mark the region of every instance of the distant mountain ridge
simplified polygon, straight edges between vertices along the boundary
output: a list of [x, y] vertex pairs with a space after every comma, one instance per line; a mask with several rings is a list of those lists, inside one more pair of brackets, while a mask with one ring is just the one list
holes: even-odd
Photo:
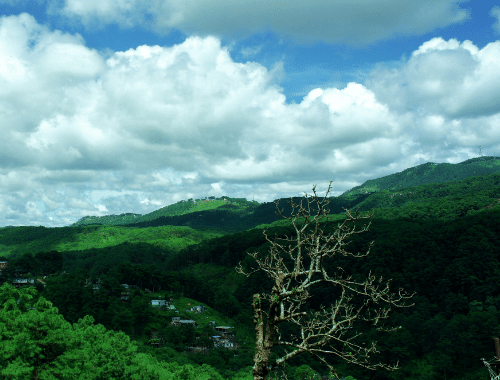
[[343, 193], [342, 196], [350, 196], [358, 194], [378, 192], [385, 190], [396, 190], [423, 185], [463, 180], [475, 176], [486, 175], [500, 173], [500, 157], [489, 156], [485, 156], [467, 160], [457, 164], [443, 163], [439, 164], [430, 162], [409, 168], [401, 172], [376, 179], [369, 180]]
[[[212, 209], [173, 216], [163, 216], [137, 223], [123, 224], [123, 220], [135, 214], [107, 217], [109, 225], [87, 225], [52, 228], [28, 226], [0, 228], [0, 257], [30, 253], [54, 251], [86, 251], [130, 244], [143, 244], [161, 255], [176, 254], [188, 246], [199, 244], [212, 239], [252, 230], [260, 236], [262, 229], [282, 226], [286, 224], [276, 212], [274, 201], [257, 205], [251, 204], [247, 208], [229, 204]], [[461, 180], [422, 185], [395, 190], [383, 190], [371, 193], [355, 194], [330, 198], [329, 208], [333, 218], [342, 218], [343, 208], [358, 209], [363, 212], [375, 210], [374, 218], [378, 220], [389, 220], [400, 219], [420, 220], [431, 219], [451, 220], [500, 209], [500, 172], [491, 175], [474, 176]], [[291, 210], [289, 199], [280, 199], [279, 204], [284, 213], [289, 215]], [[294, 202], [299, 202], [304, 198], [294, 197]]]
[[[195, 229], [210, 229], [232, 233], [249, 229], [261, 224], [268, 224], [280, 219], [275, 213], [275, 204], [271, 202], [261, 204], [255, 201], [249, 201], [243, 198], [232, 198], [224, 196], [218, 198], [212, 197], [184, 200], [144, 215], [131, 213], [117, 215], [95, 216], [85, 216], [69, 227], [80, 227], [88, 225], [123, 226], [135, 227], [180, 226], [188, 226]], [[332, 213], [341, 213], [344, 207], [354, 207], [361, 203], [365, 204], [364, 199], [373, 193], [384, 191], [399, 190], [407, 188], [453, 181], [459, 181], [472, 177], [500, 173], [500, 157], [485, 156], [467, 160], [461, 163], [455, 164], [444, 163], [438, 164], [430, 162], [409, 168], [401, 172], [368, 181], [347, 191], [340, 196], [331, 198], [330, 208]], [[281, 206], [286, 208], [286, 202], [282, 201]], [[300, 197], [294, 197], [295, 201], [300, 201]]]
[[159, 218], [166, 217], [176, 217], [192, 213], [213, 210], [218, 208], [229, 209], [250, 209], [256, 207], [259, 203], [255, 201], [248, 201], [243, 198], [232, 198], [225, 196], [219, 198], [211, 197], [207, 197], [200, 199], [196, 199], [182, 200], [174, 204], [169, 205], [144, 215], [131, 213], [127, 213], [118, 215], [92, 216], [86, 216], [69, 226], [71, 227], [78, 227], [88, 225], [114, 225], [145, 224]]

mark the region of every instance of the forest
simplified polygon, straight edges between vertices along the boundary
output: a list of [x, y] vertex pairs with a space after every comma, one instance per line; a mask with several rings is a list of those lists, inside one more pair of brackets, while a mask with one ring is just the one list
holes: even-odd
[[[246, 277], [234, 271], [239, 262], [249, 267], [249, 251], [265, 255], [270, 247], [262, 232], [277, 238], [291, 235], [293, 228], [275, 213], [275, 203], [260, 204], [222, 196], [204, 203], [190, 200], [146, 218], [133, 214], [123, 214], [124, 223], [119, 224], [116, 217], [99, 224], [82, 223], [60, 228], [30, 227], [0, 228], [0, 261], [9, 263], [1, 271], [0, 306], [0, 373], [4, 379], [102, 379], [251, 379], [255, 341], [251, 307], [253, 294], [268, 291], [272, 283], [265, 277]], [[473, 162], [461, 164], [464, 172], [452, 166], [452, 174], [461, 178], [451, 180], [446, 168], [430, 169], [431, 164], [417, 170], [439, 170], [441, 176], [434, 176], [431, 184], [423, 180], [402, 188], [396, 177], [381, 179], [372, 191], [354, 191], [329, 199], [332, 219], [324, 228], [332, 233], [343, 218], [343, 207], [366, 211], [375, 210], [369, 230], [353, 237], [349, 246], [352, 251], [363, 251], [374, 241], [370, 254], [361, 260], [339, 255], [326, 264], [329, 268], [342, 268], [356, 278], [371, 273], [391, 281], [391, 286], [415, 292], [412, 307], [393, 310], [386, 326], [396, 327], [393, 332], [381, 332], [361, 323], [358, 327], [365, 339], [377, 341], [380, 349], [375, 359], [387, 363], [400, 363], [397, 371], [371, 370], [332, 359], [338, 378], [361, 380], [424, 379], [473, 380], [490, 378], [481, 358], [492, 360], [494, 355], [493, 337], [500, 336], [500, 174], [474, 175]], [[311, 379], [329, 375], [327, 366], [307, 355], [298, 355], [282, 368], [272, 373], [270, 378]], [[317, 287], [306, 305], [312, 310], [335, 302], [336, 294]], [[234, 349], [223, 348], [213, 337], [217, 334], [214, 326], [234, 327]], [[173, 309], [153, 307], [152, 300], [163, 300]], [[196, 322], [179, 326], [172, 325], [173, 317]], [[202, 304], [207, 310], [197, 314], [188, 308]], [[285, 213], [290, 211], [284, 198], [279, 203]], [[20, 279], [33, 279], [32, 286], [25, 286]], [[493, 167], [492, 160], [481, 160]], [[141, 220], [130, 224], [130, 217]]]

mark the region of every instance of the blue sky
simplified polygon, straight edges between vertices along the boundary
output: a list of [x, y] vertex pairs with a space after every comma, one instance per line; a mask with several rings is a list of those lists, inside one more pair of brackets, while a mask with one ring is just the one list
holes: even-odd
[[460, 162], [479, 155], [500, 154], [500, 3], [492, 1], [320, 0], [299, 1], [267, 0], [148, 1], [132, 0], [0, 0], [0, 169], [0, 226], [13, 225], [64, 226], [85, 216], [134, 212], [143, 214], [183, 199], [225, 195], [266, 201], [310, 191], [314, 184], [323, 190], [331, 179], [335, 196], [367, 180], [391, 174], [425, 162]]

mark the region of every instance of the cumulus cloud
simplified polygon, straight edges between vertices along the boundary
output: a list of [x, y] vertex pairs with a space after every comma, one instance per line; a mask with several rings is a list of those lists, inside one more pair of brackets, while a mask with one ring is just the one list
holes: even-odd
[[80, 36], [67, 34], [40, 25], [28, 14], [0, 18], [0, 130], [5, 138], [0, 141], [0, 225], [28, 224], [61, 225], [69, 224], [86, 215], [118, 214], [125, 212], [146, 213], [180, 200], [211, 195], [226, 195], [266, 201], [307, 191], [315, 184], [322, 189], [334, 178], [334, 191], [338, 194], [365, 180], [389, 174], [426, 161], [442, 161], [448, 158], [438, 146], [444, 142], [452, 146], [459, 158], [467, 159], [472, 145], [489, 139], [489, 145], [500, 144], [498, 111], [485, 94], [472, 104], [467, 102], [468, 91], [496, 95], [498, 47], [495, 43], [479, 49], [470, 42], [431, 40], [424, 44], [396, 70], [377, 69], [366, 84], [350, 83], [343, 88], [315, 88], [299, 104], [288, 104], [275, 78], [284, 74], [279, 61], [271, 71], [256, 62], [238, 63], [232, 60], [227, 48], [215, 37], [191, 37], [172, 47], [144, 46], [113, 53], [106, 59], [88, 47]]
[[471, 41], [460, 42], [454, 39], [447, 41], [439, 37], [426, 42], [417, 50], [413, 52], [409, 60], [396, 69], [387, 69], [382, 66], [373, 71], [367, 82], [369, 88], [373, 90], [379, 99], [400, 112], [423, 110], [444, 115], [449, 118], [472, 118], [491, 115], [500, 112], [500, 104], [498, 100], [500, 96], [500, 41], [490, 43], [482, 49], [478, 49]]
[[165, 33], [177, 28], [187, 34], [211, 35], [239, 37], [265, 31], [270, 29], [279, 34], [289, 36], [300, 42], [323, 41], [327, 42], [363, 45], [401, 35], [420, 35], [435, 29], [464, 21], [470, 16], [466, 10], [458, 6], [465, 1], [449, 0], [423, 0], [419, 1], [405, 0], [373, 1], [374, 0], [351, 1], [310, 0], [306, 2], [300, 0], [283, 1], [223, 0], [195, 1], [173, 0], [168, 1], [158, 0], [143, 1], [139, 0], [64, 0], [62, 7], [55, 7], [53, 11], [83, 23], [86, 27], [94, 28], [113, 23], [125, 28], [135, 26], [141, 26]]

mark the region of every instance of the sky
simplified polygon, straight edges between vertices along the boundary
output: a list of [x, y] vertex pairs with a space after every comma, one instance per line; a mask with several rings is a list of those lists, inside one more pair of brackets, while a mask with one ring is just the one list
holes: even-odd
[[500, 1], [407, 0], [0, 0], [0, 226], [39, 225], [50, 227], [66, 226], [89, 214], [98, 216], [131, 212], [145, 214], [181, 200], [222, 195], [264, 202], [311, 192], [315, 184], [321, 195], [332, 182], [332, 195], [338, 195], [370, 179], [378, 178], [427, 162], [456, 163], [482, 155], [500, 155]]

